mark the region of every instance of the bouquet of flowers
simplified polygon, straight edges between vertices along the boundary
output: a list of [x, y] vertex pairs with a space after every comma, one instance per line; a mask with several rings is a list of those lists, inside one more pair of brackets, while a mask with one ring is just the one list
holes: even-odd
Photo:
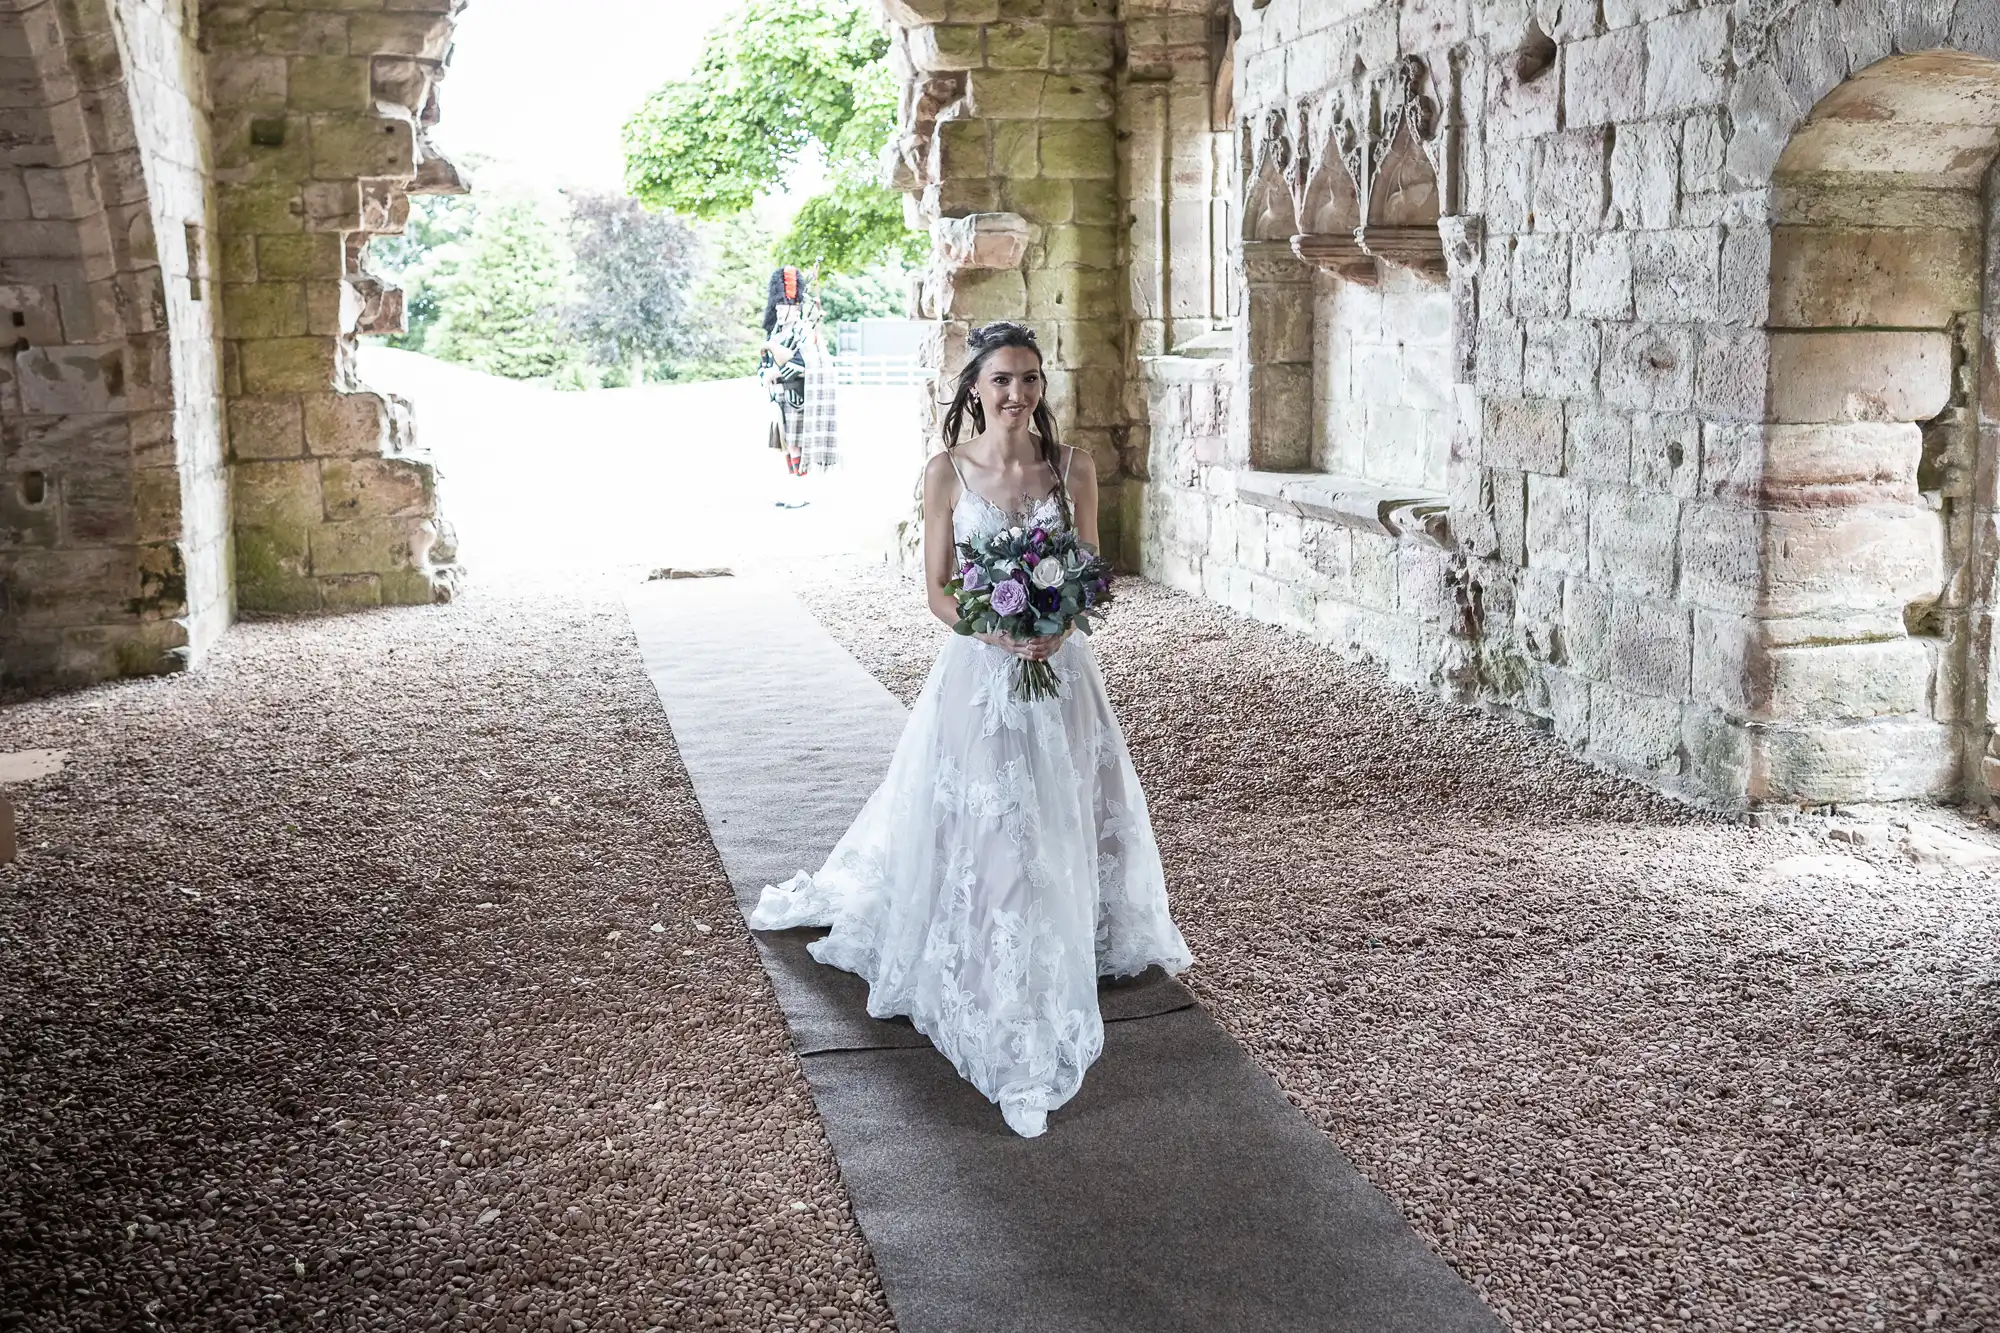
[[[959, 616], [954, 629], [961, 635], [1002, 632], [1020, 641], [1060, 634], [1072, 626], [1086, 634], [1091, 631], [1090, 614], [1110, 602], [1111, 565], [1068, 532], [1012, 527], [983, 540], [958, 543], [961, 567], [947, 588], [957, 601]], [[1024, 700], [1058, 696], [1059, 681], [1049, 662], [1021, 660], [1014, 695]]]

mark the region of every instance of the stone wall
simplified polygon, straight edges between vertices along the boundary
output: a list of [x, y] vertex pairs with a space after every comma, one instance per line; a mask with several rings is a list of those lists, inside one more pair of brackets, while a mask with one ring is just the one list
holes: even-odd
[[166, 332], [170, 306], [146, 184], [156, 140], [142, 148], [132, 97], [173, 102], [187, 86], [169, 58], [156, 65], [143, 87], [130, 87], [110, 3], [48, 1], [0, 10], [0, 76], [6, 80], [4, 163], [0, 163], [0, 325], [9, 340], [0, 369], [0, 684], [42, 686], [171, 669], [213, 634], [228, 612], [213, 575], [219, 552], [213, 517], [219, 488], [211, 441], [183, 454], [175, 442], [176, 370], [189, 372], [194, 414], [203, 411], [199, 347], [184, 361]]
[[430, 149], [425, 136], [460, 0], [356, 0], [333, 7], [204, 2], [201, 14], [214, 109], [222, 300], [239, 600], [245, 611], [297, 611], [432, 601], [451, 591], [450, 542], [438, 519], [435, 469], [415, 444], [408, 405], [365, 390], [353, 372], [353, 335], [401, 328], [401, 296], [366, 274], [367, 237], [401, 230], [411, 190], [459, 190], [456, 173]]
[[130, 131], [137, 144], [144, 173], [172, 391], [172, 418], [152, 447], [169, 449], [179, 477], [178, 504], [140, 509], [140, 523], [177, 542], [183, 570], [188, 654], [197, 655], [219, 635], [233, 616], [233, 557], [221, 390], [220, 322], [217, 310], [213, 168], [205, 77], [191, 10], [177, 0], [116, 0], [112, 12], [131, 111]]
[[896, 21], [893, 60], [904, 76], [903, 133], [890, 150], [889, 177], [911, 194], [910, 218], [935, 232], [935, 262], [923, 285], [919, 307], [939, 324], [930, 359], [939, 382], [955, 374], [964, 363], [964, 337], [971, 327], [999, 318], [1026, 320], [1036, 328], [1044, 352], [1052, 407], [1064, 439], [1091, 452], [1103, 484], [1106, 545], [1118, 550], [1121, 464], [1130, 422], [1125, 410], [1125, 215], [1118, 187], [1119, 163], [1115, 122], [1120, 30], [1112, 0], [890, 0], [886, 7]]
[[[1122, 554], [1158, 577], [1382, 663], [1394, 674], [1548, 727], [1599, 761], [1723, 805], [1969, 795], [1989, 800], [2000, 766], [1992, 735], [1999, 425], [1990, 169], [2000, 137], [2000, 25], [1988, 0], [1744, 0], [1740, 3], [1519, 0], [1266, 0], [1003, 5], [996, 0], [890, 0], [911, 74], [899, 178], [944, 233], [1019, 202], [1028, 236], [1047, 222], [1020, 187], [1042, 169], [1014, 148], [1098, 116], [1120, 133], [1125, 316], [1120, 417], [1090, 423], [1123, 446]], [[1113, 60], [1085, 103], [981, 96], [1001, 67], [1054, 71], [1055, 31], [1109, 27]], [[989, 300], [935, 312], [970, 319], [1049, 313], [1012, 274], [973, 284]], [[1062, 362], [1071, 381], [1112, 360], [1095, 324]]]

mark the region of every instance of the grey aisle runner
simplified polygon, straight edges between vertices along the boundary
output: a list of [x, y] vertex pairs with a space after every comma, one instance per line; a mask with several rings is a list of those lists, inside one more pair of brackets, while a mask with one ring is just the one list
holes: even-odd
[[[1499, 1330], [1499, 1322], [1176, 982], [1156, 974], [1103, 992], [1107, 1047], [1074, 1100], [1052, 1115], [1046, 1136], [1024, 1141], [908, 1024], [870, 1019], [859, 979], [811, 961], [803, 945], [820, 932], [794, 931], [756, 936], [901, 1333], [1449, 1333]], [[740, 906], [747, 912], [763, 885], [818, 866], [882, 778], [906, 711], [781, 588], [727, 578], [649, 583], [627, 597], [636, 635]]]

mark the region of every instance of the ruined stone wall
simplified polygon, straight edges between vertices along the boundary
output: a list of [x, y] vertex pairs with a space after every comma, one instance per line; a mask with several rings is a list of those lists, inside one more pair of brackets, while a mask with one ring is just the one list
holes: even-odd
[[146, 189], [172, 392], [171, 421], [153, 428], [164, 437], [150, 440], [148, 447], [169, 449], [179, 480], [178, 498], [154, 497], [139, 509], [139, 524], [177, 542], [183, 570], [187, 651], [196, 656], [220, 634], [233, 616], [231, 524], [224, 443], [220, 332], [215, 282], [215, 223], [207, 95], [193, 9], [179, 0], [116, 0], [111, 14], [125, 71], [130, 133], [139, 150]]
[[1052, 409], [1067, 441], [1091, 452], [1104, 488], [1103, 514], [1106, 545], [1119, 550], [1121, 457], [1129, 439], [1125, 400], [1125, 214], [1119, 192], [1115, 81], [1120, 32], [1113, 0], [893, 0], [885, 6], [895, 25], [894, 61], [904, 76], [903, 134], [890, 148], [889, 177], [909, 193], [911, 221], [933, 229], [935, 258], [919, 298], [922, 312], [939, 323], [930, 358], [940, 385], [964, 364], [964, 337], [971, 327], [995, 319], [1025, 320], [1035, 327], [1044, 351]]
[[407, 405], [365, 390], [354, 377], [354, 334], [401, 328], [401, 298], [365, 272], [367, 237], [401, 230], [411, 189], [458, 190], [456, 175], [424, 139], [460, 0], [356, 0], [331, 8], [207, 2], [201, 11], [214, 111], [222, 299], [239, 602], [246, 611], [298, 611], [435, 600], [451, 589], [450, 545], [438, 519], [435, 468], [415, 447]]
[[[1977, 199], [1994, 146], [1988, 58], [2000, 55], [1991, 5], [1786, 4], [1398, 4], [1273, 0], [1237, 6], [1236, 101], [1241, 190], [1234, 374], [1173, 354], [1143, 361], [1150, 435], [1140, 543], [1149, 573], [1383, 663], [1396, 675], [1516, 712], [1609, 764], [1724, 804], [1985, 794], [1992, 680], [1993, 444], [1978, 351]], [[1428, 353], [1438, 317], [1449, 306], [1449, 392], [1432, 397], [1453, 431], [1445, 475], [1370, 465], [1380, 428], [1341, 421], [1336, 362], [1357, 349], [1340, 317], [1428, 282], [1438, 300], [1382, 321], [1372, 355]], [[1958, 163], [1949, 209], [1913, 220], [1881, 174], [1926, 139]], [[1846, 80], [1888, 60], [1881, 86], [1818, 114], [1864, 127], [1822, 159], [1780, 171], [1795, 130], [1813, 142], [1815, 109]], [[1812, 170], [1840, 177], [1815, 214], [1785, 214], [1787, 183]], [[1392, 407], [1388, 365], [1361, 377], [1347, 366], [1348, 399]], [[1380, 206], [1419, 199], [1430, 188], [1436, 237]], [[1942, 47], [1982, 58], [1904, 65], [1892, 58]], [[1837, 301], [1860, 281], [1906, 308]]]
[[[215, 631], [228, 609], [214, 594], [216, 475], [198, 448], [183, 458], [175, 442], [177, 352], [166, 331], [169, 307], [147, 186], [149, 161], [138, 134], [125, 61], [109, 2], [50, 2], [0, 11], [0, 75], [7, 83], [4, 164], [0, 164], [0, 323], [7, 350], [0, 367], [0, 683], [48, 685], [170, 669]], [[156, 66], [140, 96], [176, 97], [170, 59]], [[188, 366], [197, 402], [201, 372]]]

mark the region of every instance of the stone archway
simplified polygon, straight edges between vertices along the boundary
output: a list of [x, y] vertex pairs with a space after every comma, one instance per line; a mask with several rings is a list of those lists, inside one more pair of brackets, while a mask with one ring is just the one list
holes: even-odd
[[1980, 326], [1995, 306], [1986, 264], [1993, 211], [1992, 168], [2000, 140], [2000, 62], [1949, 50], [1890, 57], [1856, 73], [1820, 98], [1789, 138], [1773, 169], [1768, 388], [1755, 473], [1760, 557], [1754, 638], [1745, 658], [1740, 704], [1760, 743], [1750, 794], [1771, 800], [1835, 800], [1951, 797], [1976, 787], [1987, 738], [1985, 686], [1992, 673], [1993, 514], [1990, 424], [2000, 381]]
[[0, 499], [0, 685], [75, 685], [113, 676], [172, 670], [215, 638], [230, 615], [229, 527], [214, 349], [213, 227], [202, 172], [199, 94], [177, 76], [195, 38], [178, 11], [102, 0], [94, 4], [33, 3], [0, 11], [0, 41], [14, 54], [7, 108], [0, 115], [10, 154], [0, 177]]

